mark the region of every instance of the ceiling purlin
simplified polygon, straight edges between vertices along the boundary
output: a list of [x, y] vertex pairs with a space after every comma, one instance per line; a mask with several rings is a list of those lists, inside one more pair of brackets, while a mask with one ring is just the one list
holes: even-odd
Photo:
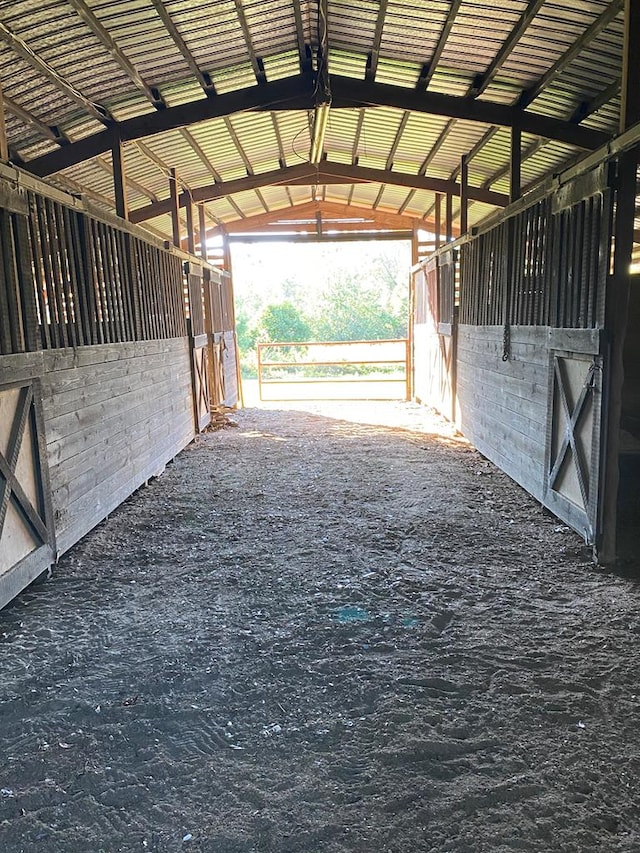
[[47, 125], [30, 112], [23, 108], [10, 98], [4, 95], [2, 99], [6, 110], [18, 118], [26, 124], [34, 128], [41, 136], [50, 141], [59, 145], [63, 145], [68, 144], [70, 140], [58, 127]]
[[149, 86], [122, 51], [109, 33], [83, 0], [67, 0], [69, 4], [77, 13], [98, 40], [108, 51], [115, 61], [134, 84], [157, 109], [166, 109], [166, 104], [158, 89]]
[[426, 91], [433, 76], [436, 70], [445, 47], [448, 38], [458, 13], [462, 0], [453, 0], [435, 49], [429, 63], [424, 65], [418, 83], [417, 88], [421, 91]]
[[256, 188], [255, 193], [259, 200], [261, 205], [266, 213], [270, 212], [270, 209], [263, 195], [260, 190], [261, 189]]
[[228, 116], [224, 118], [224, 123], [236, 149], [245, 167], [248, 176], [252, 176], [254, 173], [253, 167], [241, 143], [229, 117]]
[[182, 128], [180, 132], [182, 136], [210, 173], [216, 182], [221, 182], [222, 178], [220, 174], [215, 168], [198, 142], [190, 131], [186, 128]]
[[208, 97], [212, 97], [216, 94], [214, 85], [210, 75], [200, 69], [187, 45], [167, 11], [162, 0], [150, 0], [153, 6], [156, 10], [166, 29], [181, 53], [199, 84]]
[[256, 55], [250, 30], [241, 0], [234, 0], [234, 3], [239, 22], [246, 44], [252, 68], [258, 84], [262, 84], [266, 82], [266, 76], [263, 63], [260, 57]]
[[585, 119], [596, 112], [612, 100], [619, 94], [621, 87], [621, 79], [618, 79], [599, 94], [589, 101], [585, 101], [578, 105], [571, 117], [570, 121], [578, 124]]
[[286, 168], [286, 157], [284, 147], [276, 114], [272, 112], [270, 114], [279, 154], [279, 163], [281, 168]]
[[[511, 107], [526, 107], [539, 95], [550, 81], [562, 72], [591, 41], [597, 37], [616, 17], [623, 5], [622, 0], [616, 0], [587, 28], [579, 39], [573, 43], [548, 71], [531, 87], [520, 94], [512, 103]], [[609, 86], [586, 106], [582, 103], [568, 121], [577, 127], [591, 112], [595, 112], [616, 95], [619, 90], [619, 84]], [[467, 154], [470, 160], [490, 141], [497, 132], [498, 128], [493, 126]], [[450, 174], [450, 180], [456, 180], [461, 172], [459, 164]], [[434, 209], [434, 204], [424, 215], [430, 216]], [[590, 105], [594, 105], [592, 111], [588, 112]]]
[[555, 77], [563, 70], [579, 55], [583, 48], [599, 35], [617, 16], [624, 5], [623, 0], [613, 0], [605, 10], [584, 32], [572, 45], [548, 70], [534, 85], [523, 92], [514, 104], [523, 108], [529, 106], [542, 92]]
[[[128, 175], [125, 175], [126, 184], [153, 202], [157, 201], [158, 197], [149, 189], [141, 183]], [[103, 159], [102, 157], [98, 157], [94, 160], [101, 170], [111, 176], [113, 175], [113, 170], [111, 164]]]
[[[138, 140], [135, 145], [141, 152], [145, 156], [158, 167], [165, 177], [169, 180], [171, 173], [171, 169], [166, 162], [144, 143]], [[178, 172], [178, 181], [183, 187], [189, 197], [193, 198], [193, 190], [185, 180], [180, 177]], [[207, 212], [210, 219], [214, 224], [218, 225], [218, 220]], [[184, 227], [187, 227], [186, 219], [181, 221]], [[133, 219], [130, 215], [129, 220]], [[153, 202], [157, 204], [162, 202]]]
[[377, 210], [378, 207], [381, 201], [386, 188], [386, 184], [382, 184], [380, 187], [375, 199], [372, 205], [373, 210]]
[[305, 42], [302, 16], [300, 8], [300, 0], [292, 0], [294, 12], [296, 31], [297, 44], [300, 68], [301, 73], [305, 73], [311, 71], [312, 67], [311, 58], [311, 52], [309, 47]]
[[392, 170], [395, 157], [405, 129], [410, 117], [410, 112], [404, 111], [403, 115], [387, 158], [385, 168], [388, 170]]
[[367, 62], [365, 74], [367, 80], [375, 80], [376, 75], [383, 32], [387, 12], [388, 0], [380, 0], [380, 2], [374, 35], [372, 49], [367, 58]]
[[90, 100], [66, 80], [50, 65], [36, 54], [25, 41], [12, 32], [7, 26], [0, 22], [0, 39], [10, 46], [18, 55], [72, 101], [100, 122], [108, 126], [114, 122], [113, 118], [106, 108]]
[[357, 123], [352, 150], [352, 164], [357, 166], [358, 160], [358, 152], [365, 116], [365, 109], [361, 108], [359, 112]]
[[496, 74], [520, 40], [544, 4], [547, 0], [530, 0], [527, 7], [505, 40], [485, 72], [477, 77], [467, 94], [477, 97], [483, 93], [493, 80]]
[[[428, 167], [446, 140], [456, 123], [453, 119], [447, 122], [430, 150], [421, 165], [418, 171], [418, 175], [425, 175]], [[411, 190], [405, 199], [398, 213], [402, 213], [411, 202], [415, 194], [416, 190]]]

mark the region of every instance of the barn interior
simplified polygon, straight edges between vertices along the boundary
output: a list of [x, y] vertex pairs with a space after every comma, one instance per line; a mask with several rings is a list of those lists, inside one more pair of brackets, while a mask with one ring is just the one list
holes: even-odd
[[0, 9], [0, 270], [0, 600], [8, 602], [185, 447], [220, 408], [238, 405], [238, 367], [229, 243], [240, 236], [302, 240], [411, 238], [414, 266], [411, 282], [411, 395], [450, 417], [478, 449], [581, 535], [601, 563], [616, 560], [623, 532], [632, 528], [640, 431], [640, 376], [632, 323], [640, 310], [633, 264], [638, 236], [636, 180], [640, 126], [639, 0], [528, 0], [478, 4], [462, 0], [336, 2], [218, 0], [212, 4], [174, 0], [16, 0]]

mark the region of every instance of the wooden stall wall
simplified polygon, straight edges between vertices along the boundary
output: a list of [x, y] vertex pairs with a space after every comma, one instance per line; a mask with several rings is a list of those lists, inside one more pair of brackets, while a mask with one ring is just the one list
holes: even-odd
[[601, 474], [604, 377], [606, 368], [605, 299], [611, 245], [612, 181], [609, 166], [603, 166], [563, 186], [551, 196], [518, 205], [514, 212], [483, 232], [460, 242], [460, 304], [456, 327], [456, 359], [450, 363], [451, 383], [456, 390], [456, 424], [478, 449], [583, 536], [586, 542], [597, 547], [601, 521]]
[[208, 278], [208, 314], [210, 318], [210, 350], [212, 402], [215, 406], [233, 408], [238, 404], [240, 396], [240, 377], [232, 280], [228, 272], [212, 269]]
[[4, 167], [0, 176], [0, 607], [8, 601], [149, 478], [157, 474], [195, 436], [193, 335], [188, 333], [185, 306], [183, 254], [167, 250], [139, 230]]
[[451, 421], [456, 418], [455, 360], [456, 345], [455, 296], [456, 261], [454, 253], [450, 250], [426, 262], [413, 273], [414, 312], [413, 330], [414, 396], [418, 401], [435, 408]]

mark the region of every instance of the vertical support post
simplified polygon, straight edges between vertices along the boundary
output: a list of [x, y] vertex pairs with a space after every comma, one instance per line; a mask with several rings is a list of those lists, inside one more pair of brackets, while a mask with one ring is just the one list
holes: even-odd
[[436, 193], [435, 198], [435, 247], [436, 249], [440, 248], [442, 235], [442, 193]]
[[[603, 413], [606, 443], [604, 459], [602, 514], [602, 535], [596, 551], [598, 559], [605, 563], [615, 561], [617, 544], [616, 537], [619, 480], [620, 422], [622, 411], [624, 372], [624, 343], [627, 330], [627, 320], [636, 195], [636, 177], [640, 151], [640, 146], [620, 155], [617, 166], [613, 272], [607, 283], [605, 310], [605, 327], [609, 344], [604, 401], [607, 410]], [[620, 133], [640, 120], [640, 52], [636, 49], [635, 42], [640, 25], [640, 0], [625, 0], [625, 22], [621, 92]]]
[[7, 161], [9, 158], [8, 143], [6, 131], [5, 112], [3, 93], [1, 83], [0, 86], [0, 160]]
[[172, 237], [173, 245], [180, 248], [180, 233], [179, 210], [179, 202], [178, 179], [177, 170], [173, 167], [170, 171], [169, 189], [170, 193], [172, 228]]
[[195, 255], [195, 240], [194, 227], [193, 206], [193, 202], [189, 193], [187, 196], [186, 208], [187, 230], [187, 249], [190, 254]]
[[453, 198], [451, 193], [447, 193], [446, 198], [445, 230], [445, 242], [448, 243], [453, 240]]
[[[415, 276], [412, 270], [409, 285], [409, 306], [408, 329], [408, 336], [406, 352], [406, 396], [407, 400], [412, 400], [414, 392], [414, 347], [415, 311], [416, 307], [415, 302]], [[411, 240], [412, 268], [416, 267], [419, 263], [420, 259], [419, 254], [419, 247], [418, 228], [414, 227]]]
[[115, 202], [116, 214], [120, 217], [127, 220], [129, 219], [129, 211], [126, 180], [126, 173], [123, 146], [122, 142], [119, 138], [115, 141], [112, 150], [112, 163], [114, 186]]
[[511, 149], [510, 172], [510, 191], [509, 198], [510, 202], [514, 202], [521, 197], [521, 176], [522, 148], [521, 143], [522, 135], [520, 127], [511, 127]]
[[208, 258], [207, 243], [207, 236], [204, 204], [199, 204], [198, 207], [199, 241], [200, 245], [200, 255], [206, 262]]
[[460, 235], [466, 234], [468, 227], [468, 185], [469, 181], [468, 177], [469, 169], [468, 167], [469, 161], [468, 155], [463, 155], [461, 160], [460, 175]]
[[405, 401], [410, 401], [412, 394], [411, 369], [411, 343], [408, 338], [405, 342]]

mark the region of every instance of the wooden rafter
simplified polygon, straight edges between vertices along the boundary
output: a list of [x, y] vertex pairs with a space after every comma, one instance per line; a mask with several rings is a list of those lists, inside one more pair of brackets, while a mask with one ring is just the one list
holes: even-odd
[[372, 49], [368, 57], [366, 72], [366, 79], [371, 80], [375, 80], [379, 58], [383, 32], [386, 16], [388, 4], [388, 0], [380, 0], [373, 41]]
[[429, 229], [430, 223], [413, 217], [401, 216], [390, 212], [374, 211], [366, 207], [318, 201], [309, 201], [294, 206], [249, 217], [242, 222], [226, 223], [225, 227], [229, 234], [248, 233], [262, 230], [311, 232], [316, 230], [317, 212], [321, 212], [324, 231], [331, 230], [410, 230], [416, 227]]
[[529, 0], [527, 7], [501, 46], [496, 55], [486, 70], [474, 83], [470, 90], [470, 94], [477, 97], [484, 92], [506, 60], [518, 43], [540, 10], [546, 0]]
[[[41, 177], [71, 166], [111, 149], [115, 138], [119, 137], [124, 141], [138, 139], [205, 120], [254, 109], [284, 110], [309, 109], [314, 103], [313, 75], [299, 75], [298, 77], [275, 81], [145, 114], [119, 122], [113, 128], [77, 141], [64, 148], [29, 161], [25, 168]], [[523, 132], [545, 137], [590, 150], [605, 144], [610, 137], [606, 133], [582, 127], [571, 122], [525, 111], [519, 107], [430, 92], [420, 93], [398, 86], [362, 80], [331, 76], [332, 109], [345, 107], [386, 106], [416, 112], [469, 120], [502, 127], [520, 126]]]
[[70, 139], [55, 126], [51, 126], [44, 123], [29, 111], [23, 108], [14, 101], [5, 95], [4, 98], [5, 109], [38, 132], [42, 137], [61, 146], [69, 143]]
[[451, 6], [446, 18], [435, 49], [433, 54], [428, 64], [424, 66], [423, 71], [419, 80], [419, 91], [425, 91], [428, 87], [430, 82], [436, 70], [458, 13], [462, 0], [452, 0]]
[[[194, 202], [208, 201], [261, 187], [273, 185], [291, 185], [314, 186], [330, 183], [344, 184], [357, 183], [379, 183], [425, 190], [458, 196], [460, 192], [460, 185], [454, 182], [428, 177], [323, 161], [316, 167], [303, 164], [239, 179], [191, 189], [189, 193]], [[168, 199], [131, 211], [131, 221], [141, 222], [169, 212]], [[469, 186], [469, 198], [498, 206], [505, 206], [509, 200], [507, 196], [484, 189]], [[187, 194], [181, 194], [181, 203], [186, 204]]]
[[258, 84], [262, 84], [266, 82], [266, 77], [262, 60], [257, 56], [253, 45], [253, 41], [244, 9], [242, 4], [242, 0], [234, 0], [234, 4], [249, 56], [252, 68]]
[[[60, 75], [55, 69], [36, 54], [25, 41], [15, 34], [4, 24], [0, 21], [0, 39], [10, 46], [14, 52], [51, 83], [67, 97], [100, 122], [107, 125], [113, 123], [113, 118], [107, 109], [100, 105], [95, 103], [85, 96]], [[109, 149], [113, 146], [109, 145], [99, 154]]]
[[169, 34], [178, 48], [194, 76], [207, 96], [211, 97], [215, 95], [215, 87], [208, 73], [204, 72], [200, 69], [187, 45], [166, 9], [162, 0], [150, 0]]
[[84, 0], [66, 0], [72, 7], [98, 40], [108, 51], [118, 65], [134, 84], [157, 109], [163, 109], [167, 106], [158, 90], [148, 85], [131, 62], [126, 56], [109, 33], [88, 6]]

